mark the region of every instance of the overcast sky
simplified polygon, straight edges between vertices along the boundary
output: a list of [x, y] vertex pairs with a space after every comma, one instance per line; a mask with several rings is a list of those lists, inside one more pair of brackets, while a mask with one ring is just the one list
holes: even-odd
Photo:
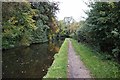
[[82, 19], [82, 17], [87, 17], [87, 16], [84, 12], [83, 10], [88, 10], [89, 9], [85, 3], [84, 2], [90, 1], [88, 0], [49, 0], [51, 1], [55, 1], [55, 2], [59, 1], [60, 2], [59, 7], [60, 10], [59, 11], [57, 14], [58, 20], [61, 20], [65, 18], [63, 17], [68, 17], [72, 16], [76, 21], [78, 21]]

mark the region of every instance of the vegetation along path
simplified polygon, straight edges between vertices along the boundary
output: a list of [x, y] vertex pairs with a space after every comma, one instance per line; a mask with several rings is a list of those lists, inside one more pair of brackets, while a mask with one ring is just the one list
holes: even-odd
[[76, 53], [73, 48], [72, 45], [71, 41], [69, 39], [69, 43], [68, 54], [68, 78], [91, 78], [89, 70], [85, 67], [83, 63], [76, 54]]

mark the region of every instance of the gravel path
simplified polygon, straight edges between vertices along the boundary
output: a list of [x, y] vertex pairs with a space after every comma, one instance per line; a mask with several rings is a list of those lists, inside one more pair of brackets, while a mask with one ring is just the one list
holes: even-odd
[[85, 67], [83, 63], [80, 59], [76, 54], [72, 46], [72, 44], [70, 40], [69, 41], [68, 55], [68, 78], [91, 78], [89, 70]]

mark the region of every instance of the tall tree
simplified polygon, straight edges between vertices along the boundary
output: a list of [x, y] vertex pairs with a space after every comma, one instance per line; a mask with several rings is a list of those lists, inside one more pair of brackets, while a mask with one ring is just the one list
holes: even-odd
[[[120, 54], [120, 43], [119, 45], [120, 37], [120, 26], [119, 28], [120, 22], [120, 2], [96, 2], [90, 5], [92, 7], [89, 13], [88, 14], [88, 18], [86, 20], [86, 25], [82, 28], [86, 28], [84, 29], [85, 31], [83, 32], [85, 33], [87, 37], [91, 38], [92, 41], [99, 45], [101, 50], [105, 52], [111, 53], [111, 55], [115, 56], [113, 57], [118, 57]], [[86, 31], [87, 29], [87, 32], [85, 32]]]

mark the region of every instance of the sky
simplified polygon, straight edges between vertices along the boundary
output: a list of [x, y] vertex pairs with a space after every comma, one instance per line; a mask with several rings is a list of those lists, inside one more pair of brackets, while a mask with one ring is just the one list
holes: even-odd
[[55, 1], [55, 2], [59, 1], [60, 2], [59, 5], [59, 9], [60, 9], [58, 13], [56, 15], [58, 19], [59, 20], [63, 20], [65, 16], [66, 17], [72, 17], [77, 21], [83, 20], [82, 16], [83, 17], [87, 17], [87, 15], [83, 12], [89, 9], [85, 3], [83, 2], [87, 2], [90, 0], [49, 0], [51, 1]]

